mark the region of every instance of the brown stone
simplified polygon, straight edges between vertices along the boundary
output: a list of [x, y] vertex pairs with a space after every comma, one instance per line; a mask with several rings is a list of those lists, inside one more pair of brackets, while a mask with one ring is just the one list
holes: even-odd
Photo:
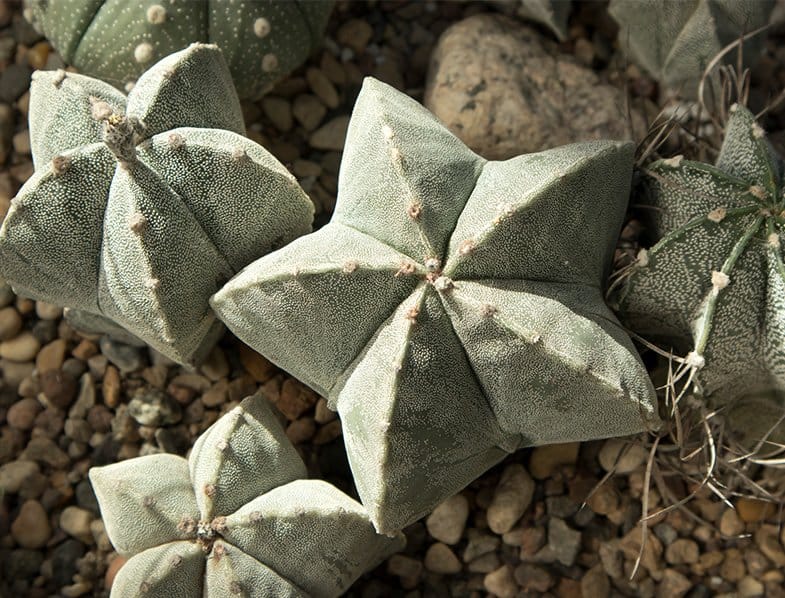
[[[570, 56], [560, 54], [533, 30], [501, 15], [482, 14], [469, 17], [449, 27], [441, 36], [432, 54], [426, 83], [425, 104], [445, 125], [472, 149], [488, 159], [503, 160], [520, 154], [539, 151], [577, 141], [596, 139], [629, 139], [625, 96], [621, 89], [601, 83], [595, 72], [580, 65]], [[635, 114], [636, 132], [645, 133], [645, 123], [642, 117]]]
[[275, 374], [276, 368], [273, 364], [245, 344], [238, 343], [238, 351], [242, 365], [251, 377], [257, 382], [262, 383], [268, 380]]
[[535, 447], [532, 453], [529, 464], [529, 472], [533, 478], [541, 480], [550, 477], [562, 466], [574, 464], [577, 460], [580, 444], [576, 442], [560, 444], [554, 444]]
[[16, 517], [11, 525], [11, 534], [18, 545], [24, 548], [32, 549], [43, 548], [51, 535], [51, 527], [49, 523], [48, 516], [44, 508], [41, 503], [35, 500], [27, 500], [22, 505]]
[[25, 398], [13, 404], [8, 410], [6, 417], [7, 422], [12, 428], [25, 431], [29, 430], [33, 427], [36, 417], [42, 408], [40, 404], [36, 399], [30, 398]]
[[103, 401], [106, 406], [113, 408], [119, 404], [121, 388], [121, 382], [118, 369], [112, 365], [107, 365], [102, 384]]
[[76, 397], [78, 393], [79, 387], [78, 381], [70, 374], [62, 370], [49, 370], [41, 374], [39, 377], [40, 386], [43, 393], [52, 405], [62, 410], [66, 410]]
[[299, 382], [291, 378], [287, 378], [282, 386], [280, 396], [276, 404], [277, 408], [290, 420], [297, 420], [301, 415], [314, 406], [318, 399], [317, 394]]

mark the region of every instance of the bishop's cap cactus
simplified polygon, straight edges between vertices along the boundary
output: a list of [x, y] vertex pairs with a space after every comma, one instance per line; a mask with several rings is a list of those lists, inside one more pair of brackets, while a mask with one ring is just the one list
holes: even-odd
[[211, 304], [237, 336], [328, 398], [341, 415], [347, 451], [359, 493], [379, 531], [397, 530], [420, 517], [518, 447], [635, 433], [654, 423], [653, 389], [633, 346], [603, 301], [602, 286], [625, 210], [632, 169], [632, 146], [614, 142], [591, 142], [523, 156], [502, 162], [487, 162], [468, 149], [419, 104], [386, 85], [368, 77], [359, 96], [348, 131], [333, 219], [327, 226], [250, 265], [215, 295]]
[[49, 39], [65, 60], [84, 74], [110, 82], [120, 87], [133, 83], [154, 62], [195, 42], [216, 43], [224, 52], [241, 97], [257, 98], [271, 88], [273, 83], [301, 64], [319, 43], [333, 5], [332, 0], [239, 0], [212, 2], [205, 0], [134, 2], [119, 0], [25, 0], [27, 18]]
[[262, 395], [257, 393], [226, 414], [197, 439], [188, 460], [171, 454], [149, 455], [90, 470], [90, 478], [96, 493], [109, 538], [119, 553], [129, 558], [115, 578], [111, 597], [146, 596], [154, 597], [197, 596], [222, 598], [234, 595], [256, 597], [326, 598], [341, 595], [359, 575], [402, 546], [403, 536], [385, 537], [376, 534], [362, 506], [325, 482], [305, 480], [305, 467]]
[[245, 137], [241, 110], [224, 59], [216, 46], [197, 44], [164, 59], [143, 75], [127, 98], [102, 81], [62, 71], [35, 73], [30, 102], [30, 133], [35, 172], [16, 197], [0, 231], [0, 272], [21, 294], [109, 318], [175, 361], [192, 364], [206, 354], [223, 329], [208, 305], [208, 298], [238, 270], [263, 254], [310, 230], [314, 208], [296, 181], [271, 154]]

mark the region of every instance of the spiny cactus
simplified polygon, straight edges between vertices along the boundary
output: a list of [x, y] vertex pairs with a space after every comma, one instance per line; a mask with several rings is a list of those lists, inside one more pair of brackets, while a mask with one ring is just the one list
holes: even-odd
[[601, 288], [625, 209], [632, 170], [631, 145], [600, 141], [578, 144], [500, 162], [487, 162], [469, 150], [418, 103], [386, 85], [368, 77], [359, 96], [349, 128], [334, 216], [329, 225], [250, 265], [212, 298], [215, 311], [240, 338], [319, 392], [342, 417], [346, 447], [359, 492], [378, 530], [388, 533], [416, 520], [511, 452], [523, 446], [635, 433], [655, 422], [652, 387], [634, 348], [603, 301]]
[[642, 249], [615, 298], [623, 322], [642, 335], [673, 347], [687, 356], [681, 374], [697, 384], [698, 390], [719, 406], [745, 395], [773, 389], [785, 390], [785, 269], [782, 256], [782, 247], [785, 204], [782, 181], [783, 167], [751, 113], [743, 106], [734, 106], [726, 127], [725, 138], [715, 166], [676, 157], [657, 161], [644, 169], [641, 187], [633, 201], [649, 207], [650, 231], [657, 243], [649, 249]]
[[401, 534], [388, 538], [376, 534], [362, 506], [324, 481], [305, 480], [305, 467], [261, 394], [249, 397], [215, 423], [197, 439], [188, 460], [171, 454], [149, 455], [89, 470], [109, 539], [120, 554], [130, 558], [117, 575], [112, 588], [112, 597], [143, 596], [275, 596], [324, 598], [341, 595], [358, 576], [404, 545]]
[[567, 38], [567, 27], [571, 6], [571, 0], [493, 0], [498, 5], [507, 13], [512, 14], [523, 19], [530, 20], [541, 24], [548, 28], [561, 42]]
[[223, 50], [241, 98], [257, 98], [269, 90], [276, 81], [301, 64], [319, 44], [333, 5], [332, 0], [238, 0], [215, 2], [203, 0], [144, 2], [128, 2], [113, 0], [25, 0], [26, 16], [51, 42], [67, 62], [84, 74], [110, 82], [121, 87], [131, 84], [154, 62], [195, 42], [213, 42]]
[[17, 195], [0, 231], [0, 272], [20, 294], [107, 317], [173, 360], [192, 364], [206, 354], [223, 329], [208, 305], [208, 298], [237, 271], [261, 255], [310, 230], [313, 206], [290, 174], [270, 153], [243, 136], [244, 128], [239, 104], [225, 63], [218, 47], [196, 44], [159, 62], [141, 78], [127, 99], [111, 86], [84, 76], [60, 72], [36, 72], [30, 100], [30, 131], [35, 173]]
[[[695, 97], [700, 80], [707, 66], [724, 47], [740, 38], [742, 34], [749, 33], [767, 24], [776, 0], [611, 0], [608, 11], [620, 25], [619, 40], [636, 62], [667, 87], [680, 91], [685, 97]], [[747, 65], [753, 64], [762, 50], [764, 37], [759, 34], [743, 43], [743, 56]], [[723, 59], [723, 63], [736, 64], [736, 52], [729, 52]]]

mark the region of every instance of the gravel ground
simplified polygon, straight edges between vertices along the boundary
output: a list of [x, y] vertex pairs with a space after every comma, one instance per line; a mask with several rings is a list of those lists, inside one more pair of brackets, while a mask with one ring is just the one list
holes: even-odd
[[[111, 550], [87, 476], [89, 467], [160, 451], [184, 455], [201, 432], [244, 397], [262, 388], [313, 474], [353, 493], [339, 422], [320, 397], [227, 334], [198, 371], [187, 371], [152, 352], [72, 330], [56, 306], [14, 296], [9, 287], [0, 290], [0, 596], [104, 596], [122, 560]], [[552, 596], [565, 597], [640, 596], [644, 597], [785, 596], [785, 536], [777, 506], [743, 497], [727, 505], [704, 488], [686, 507], [652, 518], [638, 570], [632, 575], [641, 546], [641, 518], [646, 449], [620, 440], [535, 448], [518, 452], [409, 528], [407, 548], [358, 580], [350, 596]], [[243, 105], [250, 137], [270, 150], [293, 172], [316, 204], [318, 226], [329, 220], [335, 201], [338, 170], [348, 117], [364, 76], [372, 75], [423, 100], [430, 56], [441, 33], [453, 23], [473, 14], [495, 11], [489, 3], [393, 1], [338, 2], [323, 49], [261, 101]], [[17, 3], [0, 0], [0, 220], [17, 189], [32, 173], [27, 118], [29, 76], [34, 68], [62, 68], [62, 61], [22, 19]], [[633, 66], [627, 66], [614, 49], [615, 32], [598, 2], [578, 6], [567, 41], [558, 45], [540, 30], [545, 54], [595, 72], [573, 76], [588, 87], [606, 83], [622, 95], [628, 92], [639, 118], [646, 120], [656, 113], [657, 86]], [[757, 69], [751, 102], [761, 104], [785, 86], [785, 74], [779, 66], [785, 49], [773, 41]], [[665, 480], [671, 494], [681, 497], [695, 488], [675, 476]], [[774, 110], [768, 124], [776, 142], [785, 124], [783, 112]], [[668, 504], [655, 488], [648, 497], [650, 512]], [[615, 463], [615, 474], [598, 486]]]

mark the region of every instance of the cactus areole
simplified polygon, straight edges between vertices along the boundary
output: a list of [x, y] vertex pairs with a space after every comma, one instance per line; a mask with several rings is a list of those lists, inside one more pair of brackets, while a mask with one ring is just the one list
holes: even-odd
[[632, 329], [685, 355], [683, 371], [704, 395], [720, 406], [748, 394], [785, 389], [785, 267], [783, 263], [783, 234], [785, 230], [785, 196], [783, 192], [783, 166], [750, 111], [739, 105], [732, 107], [721, 151], [714, 166], [677, 157], [655, 162], [646, 167], [635, 200], [649, 216], [649, 229], [657, 244], [640, 251], [615, 299], [621, 318]]
[[294, 178], [270, 153], [245, 137], [240, 105], [219, 48], [197, 43], [161, 61], [143, 75], [127, 98], [99, 80], [66, 72], [37, 72], [31, 85], [30, 130], [35, 173], [20, 190], [0, 230], [0, 272], [21, 294], [85, 312], [81, 319], [97, 324], [108, 319], [178, 363], [195, 364], [207, 353], [224, 329], [208, 305], [208, 298], [237, 271], [261, 255], [310, 230], [313, 206]]
[[250, 265], [214, 296], [211, 304], [227, 325], [249, 344], [325, 396], [342, 417], [347, 452], [361, 498], [379, 531], [390, 532], [418, 519], [516, 448], [537, 444], [637, 433], [656, 421], [651, 383], [630, 341], [604, 303], [602, 286], [625, 210], [632, 171], [632, 145], [613, 142], [584, 143], [491, 163], [470, 151], [418, 103], [383, 83], [367, 78], [354, 109], [340, 173], [338, 203], [329, 225]]
[[25, 15], [52, 43], [66, 61], [84, 74], [104, 80], [124, 89], [133, 84], [142, 73], [158, 60], [195, 42], [213, 43], [222, 48], [241, 98], [257, 98], [269, 90], [276, 81], [301, 64], [319, 44], [333, 4], [332, 0], [239, 0], [212, 2], [201, 0], [142, 2], [122, 0], [25, 0]]
[[149, 455], [89, 470], [109, 538], [119, 553], [129, 558], [114, 580], [111, 595], [115, 598], [136, 596], [225, 598], [232, 596], [306, 598], [332, 598], [344, 592], [358, 576], [404, 545], [402, 534], [389, 538], [376, 534], [362, 506], [324, 481], [304, 480], [306, 470], [295, 449], [288, 440], [264, 396], [258, 394], [248, 398], [217, 421], [197, 439], [188, 460], [172, 454]]

